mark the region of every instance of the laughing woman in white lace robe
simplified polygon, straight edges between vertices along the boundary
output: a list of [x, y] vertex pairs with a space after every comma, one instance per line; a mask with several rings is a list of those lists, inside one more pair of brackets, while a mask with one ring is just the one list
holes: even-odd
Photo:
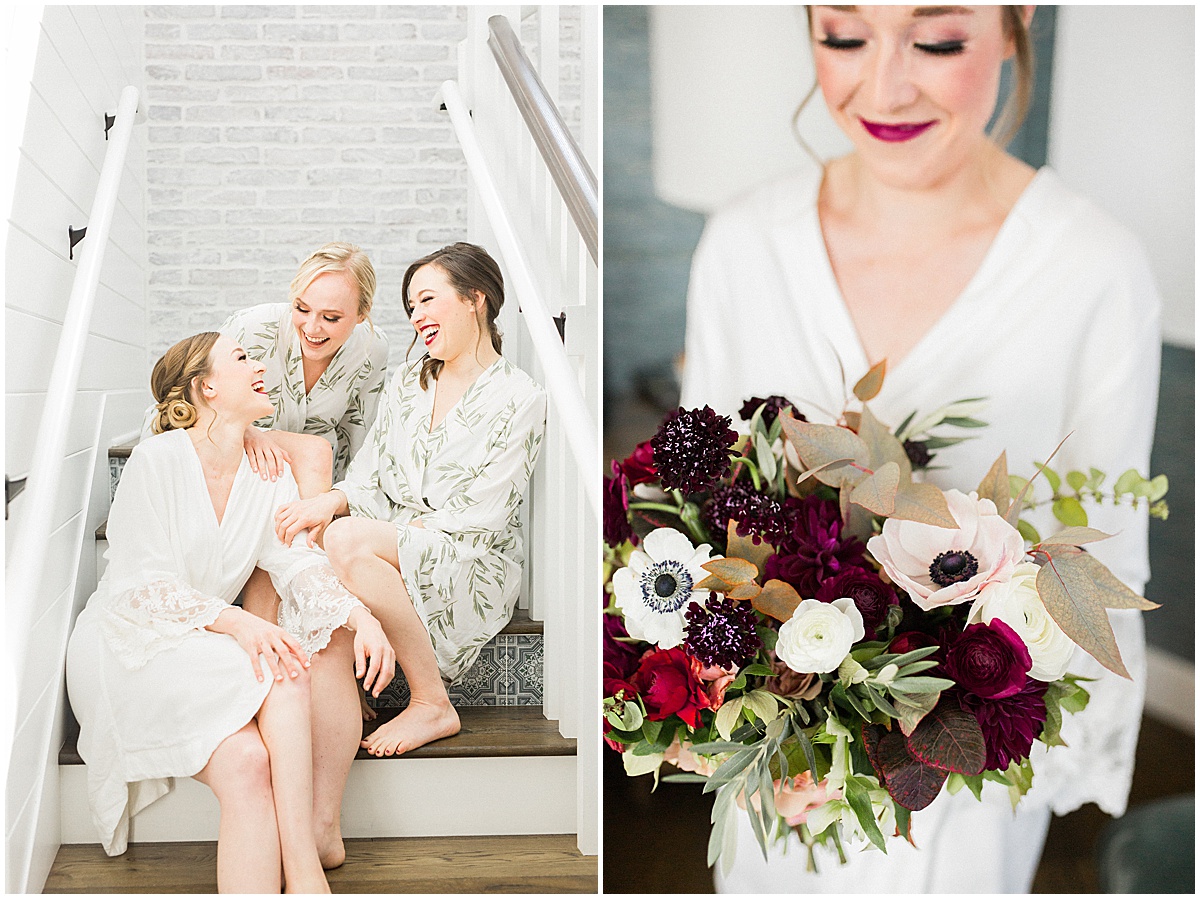
[[[378, 693], [390, 678], [395, 660], [376, 620], [335, 578], [324, 555], [299, 538], [294, 548], [278, 542], [271, 525], [277, 506], [298, 496], [289, 472], [267, 482], [253, 474], [241, 444], [244, 427], [270, 407], [262, 385], [262, 368], [229, 338], [210, 332], [180, 342], [159, 361], [152, 378], [166, 432], [144, 439], [131, 455], [112, 504], [108, 525], [108, 567], [76, 624], [68, 650], [68, 686], [72, 707], [81, 724], [79, 750], [87, 764], [92, 815], [107, 854], [125, 851], [131, 816], [170, 790], [173, 776], [194, 776], [214, 789], [222, 807], [217, 869], [220, 890], [279, 891], [281, 869], [290, 891], [328, 891], [321, 867], [341, 863], [342, 847], [336, 823], [345, 776], [357, 746], [355, 663]], [[283, 600], [279, 627], [230, 605], [255, 565], [268, 571]]]
[[543, 389], [499, 354], [500, 338], [494, 322], [503, 300], [503, 278], [494, 260], [481, 248], [459, 242], [410, 265], [402, 289], [412, 326], [429, 354], [397, 371], [388, 387], [380, 415], [345, 479], [326, 495], [286, 506], [278, 517], [278, 532], [286, 542], [302, 527], [321, 532], [335, 572], [379, 619], [396, 652], [412, 693], [407, 709], [362, 741], [368, 751], [378, 755], [400, 753], [459, 731], [459, 721], [442, 683], [453, 681], [469, 668], [483, 645], [504, 627], [515, 607], [524, 559], [519, 510], [543, 437], [546, 404]]

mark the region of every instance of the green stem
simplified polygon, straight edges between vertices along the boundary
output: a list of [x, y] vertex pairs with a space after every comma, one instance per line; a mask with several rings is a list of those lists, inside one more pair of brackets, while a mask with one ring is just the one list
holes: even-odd
[[751, 475], [755, 491], [761, 491], [761, 480], [758, 467], [748, 456], [731, 455], [731, 460], [735, 465], [742, 464], [746, 465]]
[[662, 511], [679, 516], [683, 508], [679, 507], [670, 506], [666, 504], [647, 501], [630, 503], [629, 509], [640, 509]]

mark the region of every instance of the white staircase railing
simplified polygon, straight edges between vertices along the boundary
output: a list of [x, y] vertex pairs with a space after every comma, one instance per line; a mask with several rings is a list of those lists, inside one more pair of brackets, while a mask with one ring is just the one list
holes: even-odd
[[[599, 718], [598, 709], [600, 563], [599, 385], [598, 234], [596, 178], [559, 113], [555, 98], [560, 86], [560, 20], [565, 8], [540, 6], [522, 23], [521, 6], [468, 9], [468, 37], [460, 49], [460, 82], [445, 82], [441, 94], [466, 161], [469, 175], [468, 228], [471, 239], [495, 252], [510, 285], [508, 306], [520, 306], [522, 324], [508, 328], [505, 348], [546, 387], [551, 401], [541, 459], [530, 492], [526, 592], [531, 616], [544, 622], [544, 714], [557, 722], [562, 735], [577, 738], [576, 816], [579, 849], [586, 854], [598, 853]], [[598, 138], [598, 72], [599, 8], [582, 7], [580, 24], [582, 143], [595, 155]], [[510, 22], [520, 23], [522, 33], [536, 30], [537, 70], [521, 48]]]
[[6, 604], [8, 637], [11, 657], [20, 660], [25, 656], [22, 642], [28, 634], [32, 616], [39, 610], [34, 600], [36, 587], [42, 578], [62, 472], [62, 463], [97, 289], [138, 102], [138, 90], [128, 85], [122, 92], [87, 225], [88, 234], [83, 243], [52, 371], [29, 473], [22, 513], [13, 525], [18, 529], [6, 570]]

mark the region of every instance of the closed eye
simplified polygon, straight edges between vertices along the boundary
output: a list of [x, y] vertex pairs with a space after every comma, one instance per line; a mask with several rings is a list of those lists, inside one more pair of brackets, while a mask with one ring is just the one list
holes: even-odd
[[865, 45], [865, 40], [859, 39], [845, 39], [832, 35], [827, 35], [818, 42], [829, 49], [838, 50], [852, 50], [860, 48]]
[[947, 41], [930, 44], [913, 44], [917, 49], [929, 55], [942, 56], [956, 55], [964, 51], [965, 45], [963, 41], [957, 40], [952, 41]]

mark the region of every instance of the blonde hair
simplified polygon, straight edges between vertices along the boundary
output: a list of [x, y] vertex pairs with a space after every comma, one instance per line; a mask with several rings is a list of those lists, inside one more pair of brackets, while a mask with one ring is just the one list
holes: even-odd
[[212, 369], [211, 350], [220, 336], [219, 332], [210, 331], [200, 333], [177, 342], [156, 362], [151, 375], [151, 389], [156, 402], [157, 416], [152, 423], [152, 430], [156, 433], [191, 427], [198, 418], [197, 405], [201, 401], [193, 390], [194, 381], [208, 376]]
[[370, 312], [377, 284], [376, 274], [370, 261], [365, 252], [355, 245], [342, 242], [330, 242], [317, 249], [302, 263], [289, 288], [289, 302], [295, 302], [319, 275], [330, 273], [347, 273], [355, 283], [359, 294], [357, 311], [370, 323]]

